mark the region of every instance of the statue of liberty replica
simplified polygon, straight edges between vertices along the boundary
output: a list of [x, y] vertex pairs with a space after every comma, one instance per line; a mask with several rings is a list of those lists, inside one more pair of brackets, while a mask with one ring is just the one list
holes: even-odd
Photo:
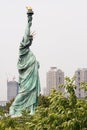
[[38, 104], [38, 97], [40, 93], [40, 85], [38, 69], [39, 69], [39, 64], [37, 60], [36, 59], [36, 58], [32, 52], [31, 53], [30, 47], [32, 44], [33, 38], [33, 34], [31, 34], [30, 29], [30, 28], [32, 24], [32, 15], [34, 14], [31, 7], [27, 7], [27, 25], [25, 31], [25, 33], [21, 42], [20, 41], [19, 52], [19, 57], [17, 65], [18, 70], [19, 74], [19, 92], [11, 106], [9, 112], [10, 116], [13, 117], [21, 116], [22, 115], [22, 111], [25, 110], [29, 110], [31, 115], [33, 115], [35, 113], [35, 109]]

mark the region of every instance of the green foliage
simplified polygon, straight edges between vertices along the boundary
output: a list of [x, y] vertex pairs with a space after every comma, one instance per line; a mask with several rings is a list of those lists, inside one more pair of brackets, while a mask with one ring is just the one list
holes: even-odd
[[14, 97], [13, 99], [6, 103], [5, 110], [7, 112], [9, 112], [9, 108], [13, 102], [14, 101]]
[[3, 116], [4, 112], [4, 107], [0, 106], [0, 116]]
[[35, 114], [32, 116], [28, 113], [30, 112], [23, 111], [23, 116], [21, 117], [16, 118], [4, 117], [0, 121], [0, 129], [3, 130], [87, 130], [87, 101], [82, 99], [77, 99], [76, 95], [75, 94], [75, 89], [76, 87], [74, 82], [74, 78], [72, 78], [66, 77], [65, 81], [65, 85], [64, 86], [67, 92], [67, 93], [64, 94], [59, 92], [54, 89], [52, 91], [48, 97], [47, 97], [40, 95], [39, 100], [39, 105], [36, 110]]
[[83, 88], [86, 92], [87, 90], [87, 82], [81, 82], [81, 88]]
[[[86, 93], [87, 91], [87, 82], [81, 82], [81, 88], [85, 90]], [[87, 99], [87, 94], [85, 97], [86, 101]]]
[[47, 107], [49, 107], [49, 101], [48, 97], [45, 96], [40, 94], [38, 98], [38, 106]]

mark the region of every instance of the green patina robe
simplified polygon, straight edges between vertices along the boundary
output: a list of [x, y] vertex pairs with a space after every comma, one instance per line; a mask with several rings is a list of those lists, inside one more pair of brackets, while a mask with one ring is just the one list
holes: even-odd
[[31, 18], [29, 22], [29, 15], [28, 17], [28, 22], [24, 37], [23, 38], [22, 42], [20, 43], [19, 52], [19, 57], [17, 67], [18, 67], [19, 77], [19, 93], [16, 97], [13, 103], [10, 108], [10, 112], [9, 110], [10, 115], [20, 115], [24, 109], [25, 110], [30, 109], [32, 115], [34, 113], [34, 109], [37, 105], [37, 99], [40, 93], [40, 85], [38, 69], [39, 69], [39, 64], [34, 55], [31, 51], [30, 48], [29, 48], [32, 42], [32, 37], [31, 39], [30, 34]]

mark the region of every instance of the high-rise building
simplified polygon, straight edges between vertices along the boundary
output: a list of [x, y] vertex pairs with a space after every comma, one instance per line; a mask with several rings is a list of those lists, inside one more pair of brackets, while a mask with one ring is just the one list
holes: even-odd
[[56, 68], [58, 67], [51, 67], [49, 71], [47, 72], [46, 77], [46, 84], [45, 95], [49, 95], [50, 92], [52, 88], [56, 88], [55, 89], [63, 92], [64, 90], [64, 88], [61, 88], [58, 86], [64, 84], [64, 72], [62, 72], [62, 70]]
[[19, 87], [18, 82], [17, 82], [13, 80], [14, 81], [7, 81], [7, 101], [9, 101], [16, 97], [16, 96], [18, 93]]
[[83, 69], [79, 69], [75, 71], [75, 82], [77, 87], [76, 90], [76, 96], [79, 98], [84, 98], [87, 94], [87, 92], [83, 89], [81, 87], [81, 82], [87, 82], [87, 68], [81, 68]]

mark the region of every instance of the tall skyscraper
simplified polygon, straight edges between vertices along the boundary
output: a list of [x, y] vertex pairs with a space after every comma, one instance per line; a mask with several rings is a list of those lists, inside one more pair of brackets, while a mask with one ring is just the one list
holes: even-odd
[[8, 102], [14, 98], [15, 98], [18, 93], [19, 87], [18, 82], [17, 82], [13, 80], [14, 81], [7, 81], [7, 100]]
[[87, 96], [87, 92], [85, 91], [83, 90], [85, 89], [81, 89], [81, 84], [80, 86], [81, 82], [87, 82], [87, 68], [81, 68], [83, 69], [79, 69], [75, 71], [75, 82], [77, 87], [76, 90], [76, 96], [79, 98], [85, 98], [83, 97]]
[[52, 88], [56, 88], [55, 89], [63, 92], [64, 90], [64, 88], [59, 88], [59, 85], [64, 84], [64, 72], [62, 72], [62, 70], [56, 68], [58, 67], [51, 67], [49, 71], [47, 72], [46, 77], [46, 84], [45, 95], [49, 95], [50, 92]]

